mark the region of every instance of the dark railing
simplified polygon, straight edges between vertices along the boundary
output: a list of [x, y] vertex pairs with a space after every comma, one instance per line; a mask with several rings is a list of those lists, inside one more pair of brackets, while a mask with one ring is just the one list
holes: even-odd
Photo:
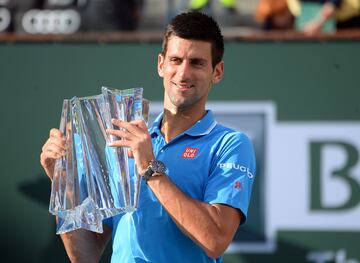
[[[72, 42], [110, 43], [129, 42], [161, 42], [163, 31], [132, 31], [130, 32], [99, 32], [87, 33], [61, 34], [36, 34], [14, 33], [0, 33], [0, 42]], [[329, 34], [320, 34], [313, 36], [308, 36], [302, 33], [291, 31], [270, 31], [266, 32], [243, 28], [224, 28], [223, 30], [224, 36], [227, 41], [360, 41], [360, 30], [344, 30]]]

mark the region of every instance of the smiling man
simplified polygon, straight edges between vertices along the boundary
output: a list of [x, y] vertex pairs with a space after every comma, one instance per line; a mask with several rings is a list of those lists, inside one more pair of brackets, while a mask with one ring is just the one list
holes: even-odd
[[[222, 255], [230, 243], [239, 225], [245, 222], [255, 173], [255, 159], [252, 144], [246, 135], [223, 126], [215, 122], [212, 110], [206, 110], [205, 105], [212, 85], [220, 81], [224, 72], [224, 63], [222, 59], [224, 48], [223, 38], [216, 22], [210, 17], [201, 13], [192, 12], [181, 14], [175, 17], [168, 26], [164, 35], [163, 50], [158, 57], [158, 75], [163, 78], [164, 92], [164, 111], [159, 115], [149, 130], [143, 121], [125, 122], [114, 120], [112, 121], [123, 130], [107, 130], [108, 133], [124, 139], [113, 142], [112, 147], [131, 147], [138, 170], [145, 182], [141, 187], [139, 208], [136, 212], [119, 215], [104, 221], [104, 233], [100, 235], [83, 230], [78, 230], [61, 236], [70, 259], [74, 262], [97, 262], [111, 236], [113, 244], [112, 262], [221, 262]], [[49, 140], [45, 143], [41, 157], [41, 163], [51, 179], [54, 160], [64, 153], [64, 142], [58, 129], [51, 129]]]

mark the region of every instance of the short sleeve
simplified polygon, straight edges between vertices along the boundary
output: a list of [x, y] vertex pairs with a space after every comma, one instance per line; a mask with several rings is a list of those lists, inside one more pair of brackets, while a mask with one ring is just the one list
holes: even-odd
[[240, 210], [243, 215], [241, 223], [242, 225], [246, 220], [255, 174], [256, 164], [253, 146], [249, 138], [244, 133], [232, 132], [225, 135], [218, 147], [212, 161], [212, 166], [208, 180], [205, 188], [204, 201], [211, 204], [224, 204]]

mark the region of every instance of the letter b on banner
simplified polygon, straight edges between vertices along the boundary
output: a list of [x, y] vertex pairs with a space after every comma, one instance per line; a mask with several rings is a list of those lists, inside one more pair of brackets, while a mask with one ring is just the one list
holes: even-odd
[[356, 206], [360, 203], [360, 184], [354, 175], [356, 172], [355, 170], [359, 160], [359, 154], [357, 149], [352, 145], [344, 142], [336, 141], [319, 141], [310, 143], [311, 184], [311, 195], [310, 204], [311, 210], [341, 210], [350, 209]]

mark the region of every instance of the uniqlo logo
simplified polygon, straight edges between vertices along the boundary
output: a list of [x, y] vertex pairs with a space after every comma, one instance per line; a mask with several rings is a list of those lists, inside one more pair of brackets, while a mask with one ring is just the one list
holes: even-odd
[[197, 148], [186, 147], [182, 155], [182, 158], [188, 158], [192, 159], [195, 158], [196, 155], [199, 149]]

